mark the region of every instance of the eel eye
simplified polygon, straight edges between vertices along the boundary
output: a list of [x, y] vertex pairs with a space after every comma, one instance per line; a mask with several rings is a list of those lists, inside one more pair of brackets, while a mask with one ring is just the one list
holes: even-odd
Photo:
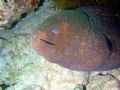
[[53, 27], [52, 30], [52, 31], [54, 34], [58, 34], [60, 32], [58, 28], [57, 27]]
[[50, 45], [56, 45], [54, 43], [47, 41], [43, 39], [39, 39], [42, 41]]

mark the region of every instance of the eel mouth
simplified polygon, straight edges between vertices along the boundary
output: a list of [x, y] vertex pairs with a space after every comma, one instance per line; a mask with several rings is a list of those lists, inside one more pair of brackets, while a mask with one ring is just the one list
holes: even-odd
[[56, 45], [54, 43], [44, 39], [40, 39], [36, 37], [38, 36], [33, 35], [32, 38], [32, 39], [36, 39], [37, 41], [37, 39], [47, 44], [52, 45]]
[[32, 35], [32, 39], [38, 42], [40, 41], [40, 42], [45, 44], [48, 45], [56, 45], [54, 43], [48, 40], [47, 41], [47, 37], [46, 34], [40, 31], [38, 32], [34, 32]]
[[55, 45], [55, 44], [49, 41], [42, 39], [38, 39], [40, 40], [47, 44], [51, 45]]

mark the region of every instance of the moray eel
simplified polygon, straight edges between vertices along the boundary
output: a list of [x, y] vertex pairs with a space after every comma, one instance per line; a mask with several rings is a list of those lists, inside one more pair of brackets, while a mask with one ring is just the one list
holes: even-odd
[[118, 21], [119, 21], [115, 15], [114, 9], [109, 7], [93, 6], [81, 6], [80, 8], [73, 10], [66, 10], [58, 12], [49, 17], [41, 24], [35, 29], [32, 35], [33, 35], [32, 45], [35, 50], [49, 61], [70, 69], [78, 71], [89, 71], [87, 72], [94, 71], [103, 71], [118, 68], [120, 67], [120, 25]]

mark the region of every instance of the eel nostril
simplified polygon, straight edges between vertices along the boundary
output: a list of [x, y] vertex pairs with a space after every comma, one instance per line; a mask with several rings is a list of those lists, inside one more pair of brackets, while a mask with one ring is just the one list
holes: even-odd
[[32, 34], [32, 39], [37, 39], [37, 36], [33, 35]]

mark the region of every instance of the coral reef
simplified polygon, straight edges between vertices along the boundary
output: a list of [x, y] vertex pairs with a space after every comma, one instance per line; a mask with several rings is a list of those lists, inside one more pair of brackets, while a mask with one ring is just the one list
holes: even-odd
[[[120, 90], [120, 89], [117, 85], [118, 82], [120, 77], [120, 69], [110, 70], [112, 71], [98, 72], [93, 72], [89, 73], [85, 72], [78, 72], [71, 70], [69, 70], [58, 65], [51, 63], [44, 59], [41, 55], [37, 54], [35, 50], [33, 49], [31, 44], [32, 40], [32, 36], [31, 34], [35, 29], [37, 27], [45, 20], [48, 16], [53, 15], [54, 11], [49, 10], [47, 6], [44, 6], [42, 7], [35, 12], [30, 13], [26, 18], [22, 19], [20, 19], [22, 20], [15, 25], [17, 26], [7, 30], [1, 30], [0, 33], [0, 90]], [[0, 7], [5, 6], [1, 3], [4, 0], [0, 0], [0, 2]], [[49, 3], [44, 3], [44, 5], [46, 5]]]
[[119, 90], [119, 87], [117, 86], [117, 82], [114, 76], [105, 74], [106, 75], [97, 75], [93, 77], [90, 78], [89, 83], [87, 86], [87, 90]]
[[39, 1], [40, 0], [0, 0], [0, 30], [3, 30], [13, 26], [10, 25], [13, 25], [17, 23], [17, 20], [19, 20], [22, 14], [26, 12], [27, 12], [27, 13], [32, 11], [33, 10], [38, 7]]
[[63, 1], [59, 0], [48, 0], [49, 3], [50, 1], [50, 8], [55, 9], [65, 9], [78, 7], [83, 4], [88, 2], [88, 0], [61, 0]]

